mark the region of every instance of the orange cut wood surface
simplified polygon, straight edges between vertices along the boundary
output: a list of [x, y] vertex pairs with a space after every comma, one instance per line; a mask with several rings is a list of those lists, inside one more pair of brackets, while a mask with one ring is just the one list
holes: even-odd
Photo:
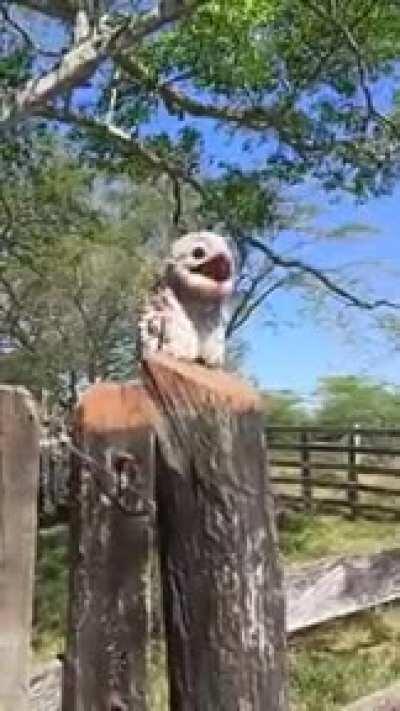
[[77, 421], [86, 432], [106, 432], [130, 430], [143, 427], [154, 426], [158, 418], [157, 412], [152, 402], [141, 384], [135, 382], [129, 383], [110, 383], [105, 382], [92, 385], [81, 397], [77, 410]]

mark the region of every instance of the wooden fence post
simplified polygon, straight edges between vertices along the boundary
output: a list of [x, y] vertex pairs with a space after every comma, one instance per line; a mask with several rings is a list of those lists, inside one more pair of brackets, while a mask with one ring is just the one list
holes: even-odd
[[[153, 482], [155, 441], [152, 406], [141, 386], [119, 384], [97, 384], [89, 389], [80, 403], [75, 432], [75, 445], [101, 464], [98, 470], [76, 453], [71, 486], [72, 503], [70, 601], [66, 654], [63, 678], [63, 711], [141, 711], [147, 710], [150, 633], [150, 567], [153, 544], [153, 521], [148, 501], [153, 498]], [[147, 513], [143, 516], [132, 515], [144, 509]]]
[[39, 472], [39, 426], [33, 403], [28, 393], [20, 388], [1, 386], [0, 391], [0, 707], [1, 711], [28, 711], [30, 646], [37, 520], [37, 492]]
[[357, 452], [360, 445], [360, 434], [357, 433], [357, 429], [353, 429], [349, 434], [348, 466], [348, 500], [352, 517], [356, 518], [358, 514], [358, 510], [359, 494], [357, 486], [358, 484], [358, 479], [357, 462], [358, 464]]
[[302, 490], [302, 494], [304, 505], [304, 510], [309, 513], [312, 509], [312, 491], [310, 463], [310, 452], [308, 448], [308, 434], [306, 430], [301, 431], [301, 470]]
[[233, 376], [200, 366], [176, 361], [165, 356], [158, 356], [144, 362], [145, 385], [160, 413], [156, 484], [170, 689], [171, 711], [283, 711], [287, 708], [286, 691], [284, 602], [280, 567], [278, 563], [272, 492], [266, 474], [266, 455], [261, 406], [255, 393]]

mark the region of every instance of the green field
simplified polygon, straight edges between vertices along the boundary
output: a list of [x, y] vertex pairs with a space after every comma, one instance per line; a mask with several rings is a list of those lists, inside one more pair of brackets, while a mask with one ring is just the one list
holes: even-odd
[[[390, 606], [383, 609], [361, 614], [346, 620], [332, 623], [289, 639], [290, 689], [292, 707], [298, 711], [332, 711], [357, 698], [400, 678], [400, 607]], [[334, 517], [313, 518], [297, 514], [289, 516], [280, 535], [281, 551], [286, 563], [299, 563], [324, 557], [344, 554], [367, 553], [400, 546], [400, 523], [353, 522]], [[34, 640], [33, 644], [35, 656], [41, 659], [51, 657], [63, 648], [67, 586], [65, 533], [59, 529], [55, 534], [41, 534], [38, 547]], [[166, 711], [165, 665], [162, 644], [155, 643], [152, 668], [152, 711]]]

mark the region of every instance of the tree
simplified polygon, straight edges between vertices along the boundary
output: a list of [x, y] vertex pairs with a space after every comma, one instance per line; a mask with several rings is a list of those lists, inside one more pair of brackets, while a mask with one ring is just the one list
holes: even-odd
[[[140, 0], [125, 2], [123, 13], [113, 0], [97, 3], [51, 0], [5, 0], [1, 6], [5, 42], [0, 69], [3, 78], [1, 122], [4, 129], [35, 116], [58, 125], [75, 127], [81, 148], [109, 170], [122, 170], [144, 181], [166, 176], [175, 205], [174, 222], [178, 225], [184, 212], [183, 185], [197, 202], [199, 219], [220, 223], [236, 240], [242, 265], [252, 264], [251, 274], [243, 285], [243, 309], [238, 318], [239, 324], [275, 290], [288, 285], [320, 285], [341, 302], [369, 310], [380, 307], [399, 308], [385, 299], [364, 297], [297, 255], [282, 253], [272, 239], [285, 223], [285, 207], [281, 197], [286, 187], [311, 176], [328, 190], [344, 188], [360, 198], [390, 190], [398, 176], [400, 123], [396, 99], [397, 80], [395, 71], [400, 35], [400, 11], [397, 1], [373, 2], [362, 0], [345, 3], [310, 0], [202, 0], [153, 4], [153, 9], [145, 13]], [[257, 165], [245, 170], [234, 159], [205, 172], [201, 136], [194, 128], [193, 120], [216, 124], [242, 141], [245, 154], [257, 148]], [[393, 90], [393, 100], [381, 109], [379, 79], [384, 79]], [[167, 113], [170, 131], [160, 133], [157, 119]], [[48, 39], [36, 30], [45, 21], [54, 29]]]
[[[25, 384], [38, 395], [42, 389], [49, 390], [53, 398], [60, 398], [65, 404], [78, 386], [103, 378], [131, 377], [135, 369], [136, 322], [142, 292], [155, 270], [147, 246], [157, 233], [158, 243], [164, 231], [164, 249], [170, 239], [164, 225], [168, 210], [166, 197], [155, 190], [140, 190], [125, 180], [109, 183], [98, 173], [68, 157], [60, 144], [37, 141], [34, 145], [38, 160], [28, 170], [15, 168], [15, 181], [0, 180], [0, 209], [8, 220], [7, 230], [1, 242], [2, 258], [0, 269], [0, 337], [4, 351], [0, 358], [0, 381]], [[161, 254], [163, 247], [160, 243], [158, 249]]]
[[276, 391], [265, 393], [264, 397], [265, 407], [265, 418], [266, 426], [291, 427], [297, 427], [306, 426], [310, 421], [310, 415], [304, 406], [300, 397], [291, 391]]
[[322, 380], [317, 392], [320, 399], [320, 404], [314, 414], [315, 421], [318, 425], [342, 427], [350, 427], [356, 424], [367, 427], [393, 427], [400, 424], [400, 390], [387, 385], [378, 383], [355, 376], [334, 376]]
[[0, 280], [11, 295], [2, 327], [13, 341], [16, 350], [3, 359], [1, 381], [23, 382], [36, 390], [44, 388], [55, 394], [67, 393], [70, 385], [92, 382], [98, 377], [115, 377], [126, 371], [133, 372], [135, 359], [135, 304], [137, 297], [132, 280], [134, 273], [139, 271], [137, 260], [133, 260], [116, 244], [84, 244], [80, 239], [73, 245], [63, 245], [63, 249], [55, 249], [54, 244], [41, 254], [41, 271], [27, 267], [9, 267]]

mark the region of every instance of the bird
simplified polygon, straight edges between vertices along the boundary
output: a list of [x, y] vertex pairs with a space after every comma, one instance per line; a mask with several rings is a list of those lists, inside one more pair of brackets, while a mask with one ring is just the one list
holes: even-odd
[[211, 367], [223, 367], [225, 359], [225, 333], [229, 315], [229, 307], [234, 288], [235, 271], [233, 254], [227, 242], [222, 236], [210, 231], [190, 232], [172, 243], [171, 253], [164, 263], [161, 275], [154, 285], [145, 302], [139, 322], [139, 338], [138, 349], [141, 357], [146, 358], [156, 353], [162, 352], [179, 359], [199, 363]]

